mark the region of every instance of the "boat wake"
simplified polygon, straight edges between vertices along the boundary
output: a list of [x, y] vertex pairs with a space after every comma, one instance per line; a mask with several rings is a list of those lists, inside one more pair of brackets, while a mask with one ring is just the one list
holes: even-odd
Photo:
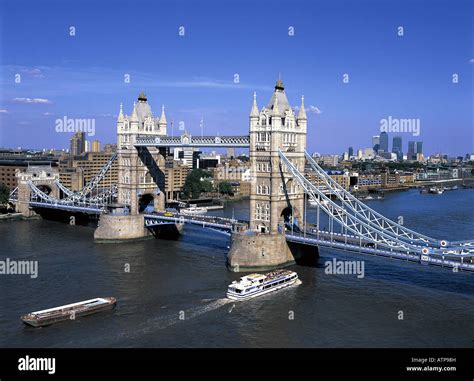
[[139, 336], [158, 330], [165, 329], [178, 323], [187, 321], [194, 318], [222, 307], [229, 303], [234, 302], [226, 298], [221, 298], [219, 299], [211, 299], [212, 301], [205, 304], [186, 310], [177, 310], [173, 315], [169, 314], [150, 319], [140, 324], [137, 329], [134, 329], [133, 332], [125, 332], [120, 335], [118, 339], [131, 338]]

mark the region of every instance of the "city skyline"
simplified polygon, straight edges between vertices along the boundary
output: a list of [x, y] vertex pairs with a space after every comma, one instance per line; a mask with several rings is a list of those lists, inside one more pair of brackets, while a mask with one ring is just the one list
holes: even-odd
[[[218, 5], [212, 2], [196, 5], [139, 3], [151, 13], [180, 15], [169, 18], [162, 17], [158, 25], [142, 22], [138, 28], [123, 28], [116, 21], [124, 18], [127, 12], [123, 8], [90, 3], [64, 5], [48, 2], [40, 4], [20, 1], [33, 11], [28, 14], [3, 20], [3, 28], [17, 33], [3, 33], [3, 59], [1, 63], [0, 146], [39, 149], [49, 147], [68, 148], [70, 135], [55, 132], [55, 120], [66, 118], [94, 118], [96, 134], [89, 138], [114, 143], [115, 124], [121, 101], [128, 115], [139, 92], [145, 91], [156, 116], [165, 104], [170, 134], [170, 121], [185, 123], [186, 130], [195, 135], [199, 134], [202, 119], [204, 134], [245, 133], [254, 90], [261, 109], [264, 105], [278, 76], [283, 80], [290, 103], [294, 108], [304, 94], [308, 117], [308, 150], [326, 153], [343, 152], [349, 145], [362, 148], [370, 147], [369, 136], [380, 133], [381, 120], [389, 117], [419, 119], [421, 128], [416, 140], [423, 140], [426, 154], [444, 153], [455, 156], [473, 152], [471, 74], [473, 61], [471, 49], [472, 39], [469, 1], [461, 1], [453, 8], [446, 0], [430, 7], [430, 17], [426, 18], [423, 4], [389, 1], [362, 9], [346, 2], [326, 3], [296, 3], [293, 13], [277, 24], [279, 6], [268, 7], [278, 2], [246, 3], [234, 9], [231, 2]], [[23, 8], [13, 1], [2, 6], [12, 15], [21, 14]], [[401, 133], [403, 141], [415, 140], [411, 133]], [[250, 27], [240, 25], [244, 17]], [[37, 18], [34, 14], [45, 14], [45, 19]], [[241, 60], [240, 57], [257, 57], [252, 60]], [[281, 53], [274, 56], [272, 45]], [[382, 10], [386, 18], [377, 17]], [[458, 82], [452, 82], [456, 73]]]

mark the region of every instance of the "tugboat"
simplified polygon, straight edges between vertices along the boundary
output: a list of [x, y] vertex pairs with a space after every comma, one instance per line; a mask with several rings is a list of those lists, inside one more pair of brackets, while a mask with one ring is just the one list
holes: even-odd
[[296, 284], [301, 284], [301, 283], [296, 272], [285, 270], [276, 270], [266, 274], [259, 274], [255, 273], [242, 277], [240, 281], [235, 281], [229, 285], [227, 293], [227, 298], [234, 300], [245, 300], [259, 296]]
[[77, 317], [89, 315], [114, 308], [116, 304], [116, 299], [112, 297], [108, 297], [104, 298], [97, 298], [75, 303], [38, 311], [32, 312], [26, 315], [20, 317], [25, 324], [35, 327], [40, 327], [67, 320], [73, 320]]

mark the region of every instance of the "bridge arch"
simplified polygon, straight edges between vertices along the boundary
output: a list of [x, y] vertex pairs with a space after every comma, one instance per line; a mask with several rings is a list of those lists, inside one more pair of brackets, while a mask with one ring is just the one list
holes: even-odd
[[35, 184], [38, 189], [44, 193], [48, 195], [52, 195], [53, 191], [53, 189], [50, 184], [46, 184], [39, 183]]
[[144, 193], [139, 196], [138, 203], [139, 209], [139, 213], [149, 213], [154, 211], [155, 209], [155, 201], [157, 197], [154, 193], [151, 193], [147, 192], [149, 193]]
[[302, 217], [300, 212], [298, 208], [294, 206], [288, 205], [286, 207], [282, 208], [280, 214], [279, 212], [280, 218], [280, 222], [284, 224], [291, 224], [293, 218], [294, 223], [298, 225], [301, 220]]
[[257, 231], [260, 233], [267, 233], [269, 231], [269, 227], [264, 222], [260, 222], [257, 226]]

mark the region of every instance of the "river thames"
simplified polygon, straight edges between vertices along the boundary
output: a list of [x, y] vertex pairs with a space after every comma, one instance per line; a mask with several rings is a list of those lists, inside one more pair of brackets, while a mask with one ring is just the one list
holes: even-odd
[[[229, 241], [228, 237], [196, 227], [186, 226], [184, 234], [176, 241], [152, 239], [133, 243], [111, 244], [96, 244], [93, 240], [93, 226], [71, 226], [54, 221], [32, 220], [0, 222], [0, 260], [38, 260], [38, 276], [35, 280], [26, 275], [0, 275], [0, 347], [474, 347], [474, 274], [377, 257], [322, 249], [317, 267], [292, 266], [302, 281], [301, 285], [244, 302], [232, 302], [225, 299], [227, 285], [242, 275], [229, 272], [225, 267]], [[474, 238], [474, 190], [461, 189], [438, 195], [422, 195], [416, 190], [387, 194], [384, 199], [371, 201], [369, 205], [393, 220], [402, 215], [406, 227], [439, 239], [457, 240]], [[18, 317], [28, 312], [106, 295], [117, 297], [117, 308], [113, 311], [37, 329], [25, 326]], [[325, 274], [325, 262], [334, 259], [364, 261], [365, 276]], [[227, 203], [226, 209], [209, 214], [248, 219], [248, 201]], [[314, 221], [314, 209], [308, 208], [308, 221]]]

